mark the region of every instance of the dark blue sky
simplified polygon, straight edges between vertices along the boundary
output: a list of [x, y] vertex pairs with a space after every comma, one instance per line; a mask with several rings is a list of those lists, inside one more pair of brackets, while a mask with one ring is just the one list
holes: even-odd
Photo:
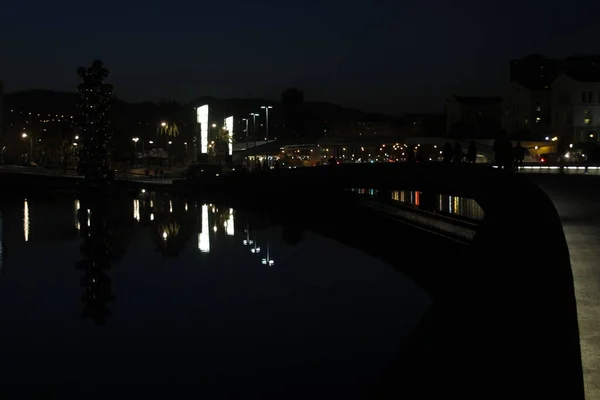
[[304, 90], [306, 100], [328, 101], [348, 106], [390, 113], [441, 111], [446, 96], [452, 93], [476, 95], [500, 94], [507, 78], [509, 58], [523, 56], [533, 52], [559, 56], [571, 54], [600, 52], [597, 17], [600, 7], [591, 2], [573, 1], [568, 3], [514, 0], [483, 2], [468, 1], [451, 5], [438, 0], [422, 1], [283, 1], [169, 1], [109, 0], [101, 2], [30, 0], [4, 0], [0, 9], [0, 77], [7, 91], [38, 88], [75, 91], [77, 80], [75, 68], [100, 58], [111, 71], [110, 83], [114, 83], [118, 97], [131, 101], [172, 98], [185, 102], [200, 94], [227, 97], [263, 97], [278, 99], [282, 89], [292, 86]]

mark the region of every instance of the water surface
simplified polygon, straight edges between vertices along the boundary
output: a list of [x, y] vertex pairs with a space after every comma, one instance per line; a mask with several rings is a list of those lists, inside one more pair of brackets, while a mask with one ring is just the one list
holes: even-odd
[[305, 229], [270, 223], [268, 215], [259, 215], [217, 204], [196, 202], [154, 193], [141, 193], [133, 198], [120, 199], [106, 213], [76, 198], [25, 199], [0, 205], [0, 271], [0, 385], [25, 383], [40, 388], [49, 383], [72, 387], [77, 385], [119, 383], [205, 383], [226, 382], [229, 390], [237, 390], [235, 382], [249, 382], [261, 389], [278, 386], [316, 390], [328, 387], [349, 394], [358, 394], [389, 365], [430, 304], [430, 299], [417, 285], [394, 268], [357, 250]]

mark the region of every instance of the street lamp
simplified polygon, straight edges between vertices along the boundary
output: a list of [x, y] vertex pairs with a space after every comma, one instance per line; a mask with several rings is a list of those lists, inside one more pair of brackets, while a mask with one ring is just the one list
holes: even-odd
[[166, 127], [167, 125], [167, 123], [163, 121], [163, 122], [160, 123], [161, 127]]
[[27, 139], [25, 138], [29, 137], [30, 144], [29, 157], [29, 161], [31, 164], [32, 160], [32, 155], [33, 143], [32, 136], [29, 136], [27, 133], [23, 132], [21, 136], [22, 136], [23, 139]]
[[265, 109], [266, 113], [266, 136], [265, 140], [268, 141], [269, 135], [269, 109], [271, 109], [274, 107], [270, 106], [261, 106], [262, 109]]
[[241, 119], [245, 122], [245, 126], [246, 142], [246, 151], [248, 151], [249, 142], [249, 138], [248, 131], [249, 120], [250, 119], [246, 118]]
[[[137, 161], [137, 143], [139, 140], [138, 136], [131, 139], [134, 143], [134, 165], [136, 165]], [[77, 139], [77, 136], [76, 137]]]
[[[260, 114], [256, 113], [250, 113], [250, 117], [251, 115], [253, 118], [253, 127], [254, 145], [254, 150], [256, 147], [256, 140], [257, 136], [256, 129], [256, 117], [260, 116]], [[255, 153], [254, 166], [256, 166], [256, 155]]]

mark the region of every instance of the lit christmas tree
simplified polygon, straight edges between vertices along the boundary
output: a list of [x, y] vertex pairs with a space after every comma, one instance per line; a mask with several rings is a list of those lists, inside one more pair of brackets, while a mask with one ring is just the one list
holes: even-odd
[[108, 152], [108, 144], [111, 137], [107, 113], [110, 109], [113, 90], [113, 86], [103, 82], [110, 74], [101, 61], [95, 60], [89, 68], [79, 67], [77, 73], [81, 80], [78, 89], [80, 96], [78, 107], [79, 113], [77, 122], [80, 129], [81, 142], [82, 146], [79, 155], [79, 162], [78, 171], [84, 175], [85, 185], [94, 187], [101, 186], [113, 179], [113, 175], [110, 171]]

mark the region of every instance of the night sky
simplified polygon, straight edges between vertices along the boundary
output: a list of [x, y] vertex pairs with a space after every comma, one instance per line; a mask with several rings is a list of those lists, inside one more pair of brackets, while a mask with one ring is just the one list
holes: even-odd
[[409, 112], [442, 112], [445, 97], [452, 93], [468, 95], [500, 95], [508, 75], [508, 59], [537, 52], [553, 56], [563, 56], [576, 53], [600, 53], [597, 15], [600, 7], [589, 2], [527, 2], [520, 0], [457, 3], [452, 5], [436, 0], [413, 2], [399, 1], [252, 1], [167, 1], [109, 0], [102, 2], [27, 0], [4, 0], [0, 9], [0, 80], [4, 81], [6, 91], [40, 88], [75, 91], [77, 82], [76, 67], [100, 58], [111, 71], [110, 83], [114, 84], [116, 95], [128, 101], [157, 100], [165, 98], [187, 101], [201, 95], [224, 97], [261, 97], [277, 100], [282, 89], [295, 86], [303, 90], [307, 101], [326, 101], [367, 110], [398, 114]]

